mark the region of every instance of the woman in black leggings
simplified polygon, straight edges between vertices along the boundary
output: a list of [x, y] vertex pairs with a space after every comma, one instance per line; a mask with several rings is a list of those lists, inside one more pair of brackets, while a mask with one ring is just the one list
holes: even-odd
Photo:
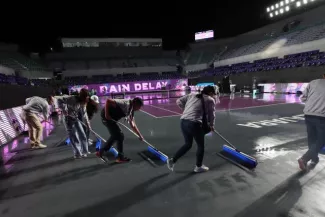
[[[205, 133], [202, 124], [203, 114], [205, 113], [207, 116], [207, 121], [209, 126], [212, 132], [214, 130], [215, 114], [215, 100], [216, 92], [214, 86], [207, 86], [203, 88], [200, 94], [189, 94], [177, 100], [177, 104], [183, 111], [181, 118], [181, 129], [185, 140], [185, 144], [177, 151], [173, 158], [171, 158], [167, 161], [167, 165], [169, 169], [173, 171], [175, 163], [192, 148], [193, 138], [197, 144], [196, 165], [193, 172], [204, 172], [209, 170], [209, 168], [202, 164], [203, 159], [204, 155], [204, 141]], [[204, 112], [203, 108], [202, 101], [204, 102], [205, 112]]]

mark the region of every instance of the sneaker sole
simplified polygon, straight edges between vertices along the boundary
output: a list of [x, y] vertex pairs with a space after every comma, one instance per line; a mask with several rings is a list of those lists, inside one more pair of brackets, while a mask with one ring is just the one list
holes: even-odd
[[116, 160], [115, 163], [121, 164], [125, 163], [129, 163], [133, 160], [127, 161], [120, 161]]

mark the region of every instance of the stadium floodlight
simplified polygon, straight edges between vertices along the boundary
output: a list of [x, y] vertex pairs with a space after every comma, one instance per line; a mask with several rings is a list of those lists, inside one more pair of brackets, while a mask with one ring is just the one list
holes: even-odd
[[271, 9], [272, 10], [274, 10], [274, 6], [272, 4]]
[[269, 6], [267, 9], [267, 12], [271, 11], [270, 10]]
[[278, 11], [275, 11], [275, 15], [278, 15]]
[[284, 11], [282, 7], [280, 10], [281, 15], [282, 14], [283, 14]]
[[291, 0], [291, 2], [294, 2], [296, 0]]
[[301, 2], [299, 1], [297, 1], [296, 4], [297, 7], [300, 7], [301, 6]]
[[289, 0], [285, 0], [285, 3], [288, 4], [289, 4], [290, 1]]
[[306, 4], [308, 3], [308, 0], [303, 0], [303, 3]]
[[280, 3], [280, 6], [284, 6], [284, 2], [282, 0]]
[[270, 13], [270, 17], [272, 18], [273, 17], [273, 13]]
[[286, 11], [289, 11], [290, 9], [289, 5], [288, 7], [287, 5], [285, 8]]
[[277, 8], [279, 8], [279, 4], [278, 3], [274, 6]]

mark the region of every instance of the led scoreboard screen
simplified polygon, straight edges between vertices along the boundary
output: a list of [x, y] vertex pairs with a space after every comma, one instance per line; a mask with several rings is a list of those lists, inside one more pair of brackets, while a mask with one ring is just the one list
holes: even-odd
[[214, 31], [212, 30], [207, 30], [209, 31], [199, 32], [195, 33], [195, 41], [197, 41], [213, 38], [214, 36]]

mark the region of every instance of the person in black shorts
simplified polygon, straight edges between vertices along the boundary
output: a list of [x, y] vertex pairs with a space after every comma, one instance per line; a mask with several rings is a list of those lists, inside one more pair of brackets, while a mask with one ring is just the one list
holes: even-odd
[[102, 122], [106, 127], [110, 133], [110, 137], [107, 141], [96, 153], [97, 156], [105, 162], [107, 162], [106, 156], [103, 156], [105, 152], [109, 151], [113, 144], [116, 142], [117, 146], [118, 156], [116, 160], [117, 163], [129, 162], [131, 160], [124, 156], [123, 149], [124, 135], [122, 131], [117, 122], [121, 119], [127, 117], [129, 123], [130, 123], [131, 127], [138, 136], [140, 140], [143, 140], [143, 137], [139, 131], [135, 123], [134, 116], [134, 112], [140, 110], [143, 105], [143, 102], [141, 98], [135, 98], [131, 100], [127, 99], [107, 99], [105, 106], [101, 112], [101, 116]]

